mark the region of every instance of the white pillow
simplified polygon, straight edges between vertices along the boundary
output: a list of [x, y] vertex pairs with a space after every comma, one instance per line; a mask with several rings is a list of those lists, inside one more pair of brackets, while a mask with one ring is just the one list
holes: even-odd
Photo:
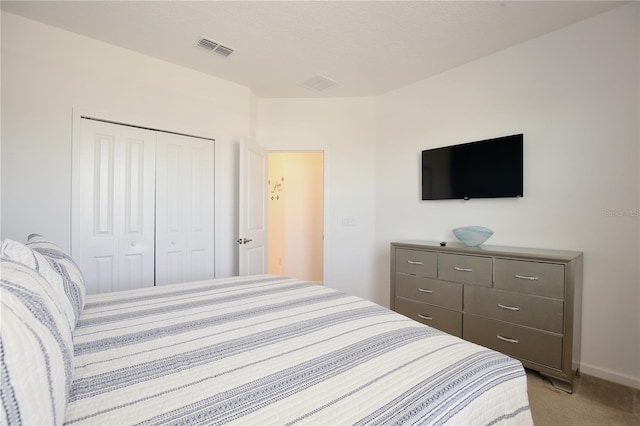
[[60, 275], [63, 279], [65, 289], [65, 293], [71, 304], [74, 310], [76, 323], [84, 307], [86, 292], [83, 275], [80, 269], [73, 259], [62, 249], [55, 243], [40, 235], [36, 234], [30, 234], [28, 238], [27, 246], [37, 252], [45, 256], [52, 266]]
[[73, 347], [72, 334], [68, 321], [58, 303], [58, 298], [52, 288], [41, 273], [18, 261], [1, 254], [0, 259], [1, 276], [0, 283], [0, 310], [1, 314], [0, 351], [2, 370], [0, 371], [1, 393], [0, 404], [2, 409], [0, 423], [7, 424], [59, 425], [63, 423], [73, 372]]
[[0, 247], [0, 254], [11, 260], [21, 263], [36, 271], [45, 279], [52, 289], [51, 296], [65, 319], [72, 333], [75, 328], [77, 320], [72, 304], [66, 294], [65, 285], [63, 278], [57, 271], [53, 269], [52, 263], [44, 256], [24, 245], [10, 239], [6, 239]]

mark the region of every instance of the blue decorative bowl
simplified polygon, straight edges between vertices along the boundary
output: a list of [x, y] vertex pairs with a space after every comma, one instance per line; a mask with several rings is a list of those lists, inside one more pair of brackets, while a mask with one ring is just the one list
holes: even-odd
[[457, 238], [468, 247], [475, 247], [480, 245], [493, 235], [493, 231], [485, 227], [477, 226], [469, 226], [452, 229], [452, 231]]

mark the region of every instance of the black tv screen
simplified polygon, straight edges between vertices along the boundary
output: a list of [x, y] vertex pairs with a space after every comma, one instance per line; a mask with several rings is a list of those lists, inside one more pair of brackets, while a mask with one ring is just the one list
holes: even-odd
[[451, 146], [426, 150], [422, 151], [422, 200], [459, 199], [513, 197], [523, 197], [523, 134], [512, 135]]

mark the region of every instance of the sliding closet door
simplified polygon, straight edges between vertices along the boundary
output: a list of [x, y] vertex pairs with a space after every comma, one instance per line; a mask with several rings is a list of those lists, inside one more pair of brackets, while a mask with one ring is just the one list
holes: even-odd
[[86, 119], [81, 120], [81, 134], [74, 178], [76, 189], [72, 224], [73, 242], [73, 255], [84, 274], [88, 293], [115, 291], [154, 285], [155, 144], [156, 134], [152, 131]]
[[156, 284], [159, 285], [214, 278], [214, 142], [210, 140], [159, 132], [157, 138], [156, 167]]

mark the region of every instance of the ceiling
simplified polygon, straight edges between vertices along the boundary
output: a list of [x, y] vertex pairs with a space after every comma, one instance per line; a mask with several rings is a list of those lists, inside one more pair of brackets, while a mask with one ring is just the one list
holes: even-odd
[[[247, 86], [260, 98], [297, 97], [343, 97], [374, 96], [399, 88], [593, 16], [626, 3], [612, 1], [8, 1], [2, 0], [2, 10]], [[194, 46], [201, 35], [236, 50], [230, 57], [224, 57]], [[301, 84], [317, 75], [333, 80], [336, 84], [323, 91], [310, 90]]]

